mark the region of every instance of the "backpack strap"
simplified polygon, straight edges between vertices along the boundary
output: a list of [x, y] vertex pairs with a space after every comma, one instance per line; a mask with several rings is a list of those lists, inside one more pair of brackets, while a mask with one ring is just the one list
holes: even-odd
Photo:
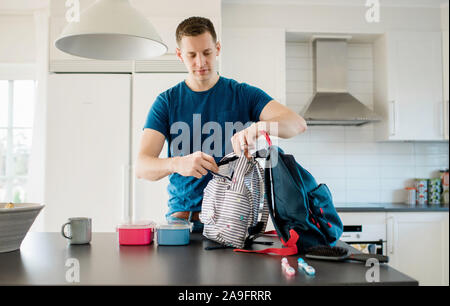
[[290, 255], [294, 255], [298, 253], [297, 242], [299, 238], [299, 237], [298, 233], [294, 230], [292, 229], [288, 232], [290, 233], [290, 237], [288, 241], [286, 242], [285, 243], [281, 237], [280, 239], [285, 248], [268, 248], [261, 250], [251, 250], [239, 249], [235, 249], [232, 251], [238, 252], [255, 253], [259, 253], [266, 254], [273, 253], [279, 255], [287, 256]]
[[[244, 247], [247, 248], [252, 244], [254, 240], [263, 234], [266, 227], [268, 221], [269, 213], [267, 205], [265, 198], [265, 188], [264, 183], [263, 170], [258, 162], [254, 161], [254, 167], [252, 172], [251, 183], [250, 189], [254, 192], [251, 192], [252, 206], [252, 226], [248, 227], [248, 236]], [[260, 197], [254, 197], [257, 193]]]

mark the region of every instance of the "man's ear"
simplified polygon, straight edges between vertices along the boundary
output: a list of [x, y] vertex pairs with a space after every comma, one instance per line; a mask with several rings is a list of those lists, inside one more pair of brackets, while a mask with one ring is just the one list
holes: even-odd
[[176, 55], [181, 62], [183, 62], [183, 58], [182, 57], [180, 48], [177, 47], [175, 51], [176, 51]]
[[221, 45], [219, 41], [216, 43], [216, 53], [217, 51], [216, 56], [218, 56], [220, 55], [221, 48]]

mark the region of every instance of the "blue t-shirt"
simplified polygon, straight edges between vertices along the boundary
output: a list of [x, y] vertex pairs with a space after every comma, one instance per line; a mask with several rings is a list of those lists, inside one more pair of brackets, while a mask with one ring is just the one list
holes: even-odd
[[[231, 137], [237, 132], [247, 127], [253, 122], [258, 122], [261, 111], [272, 98], [259, 88], [224, 77], [220, 77], [217, 83], [207, 91], [196, 92], [191, 90], [184, 81], [162, 93], [157, 97], [150, 110], [144, 127], [158, 131], [163, 134], [168, 142], [168, 157], [184, 156], [197, 151], [201, 151], [213, 156], [217, 162], [224, 156], [233, 151], [231, 144]], [[169, 185], [167, 189], [169, 194], [169, 210], [166, 216], [178, 211], [201, 211], [201, 205], [204, 189], [213, 176], [209, 173], [199, 179], [192, 177], [187, 177], [174, 173], [169, 176]]]

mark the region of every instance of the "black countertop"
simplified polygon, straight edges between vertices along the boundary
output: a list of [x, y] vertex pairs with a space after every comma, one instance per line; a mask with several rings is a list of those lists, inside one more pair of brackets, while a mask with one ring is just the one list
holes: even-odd
[[[172, 285], [242, 285], [246, 286], [277, 285], [418, 285], [417, 281], [385, 264], [379, 266], [379, 282], [367, 282], [366, 275], [370, 268], [359, 262], [346, 262], [338, 263], [306, 259], [306, 261], [316, 269], [316, 274], [313, 278], [298, 270], [293, 278], [288, 278], [281, 270], [281, 256], [258, 254], [239, 253], [229, 249], [222, 249], [206, 251], [203, 247], [214, 244], [199, 234], [191, 234], [191, 243], [186, 246], [158, 246], [154, 243], [147, 246], [119, 246], [116, 233], [93, 233], [91, 244], [69, 246], [59, 233], [51, 233], [29, 232], [25, 238], [19, 251], [0, 253], [0, 285]], [[80, 278], [79, 282], [69, 283], [65, 276], [76, 266], [67, 259], [74, 258], [79, 262]], [[269, 237], [262, 237], [257, 240], [274, 240], [274, 247], [281, 247], [277, 238]], [[290, 265], [296, 268], [298, 255], [288, 257]], [[338, 245], [348, 248], [353, 252], [359, 252], [339, 240]], [[262, 245], [255, 245], [255, 249], [266, 248]]]
[[341, 204], [335, 203], [335, 207], [338, 212], [449, 212], [449, 205], [417, 205], [411, 206], [406, 204], [400, 203], [339, 203]]

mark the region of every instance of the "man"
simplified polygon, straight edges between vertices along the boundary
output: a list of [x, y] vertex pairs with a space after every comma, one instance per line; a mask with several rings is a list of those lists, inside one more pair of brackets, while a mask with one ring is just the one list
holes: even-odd
[[[201, 210], [203, 191], [212, 176], [208, 171], [218, 172], [217, 162], [230, 151], [250, 157], [249, 149], [254, 147], [257, 137], [263, 132], [283, 138], [289, 138], [306, 131], [306, 122], [297, 114], [273, 99], [261, 89], [220, 76], [216, 73], [216, 57], [220, 55], [221, 46], [217, 39], [214, 27], [210, 20], [202, 17], [191, 17], [181, 22], [176, 31], [177, 48], [176, 55], [185, 65], [189, 73], [186, 80], [169, 89], [158, 96], [151, 109], [144, 127], [136, 169], [136, 177], [153, 181], [169, 176], [169, 210], [166, 216], [169, 223], [194, 221], [193, 231], [200, 232], [202, 228], [198, 215]], [[169, 158], [158, 158], [166, 139], [169, 145]], [[207, 131], [214, 131], [212, 135]], [[235, 128], [238, 132], [233, 134]]]

